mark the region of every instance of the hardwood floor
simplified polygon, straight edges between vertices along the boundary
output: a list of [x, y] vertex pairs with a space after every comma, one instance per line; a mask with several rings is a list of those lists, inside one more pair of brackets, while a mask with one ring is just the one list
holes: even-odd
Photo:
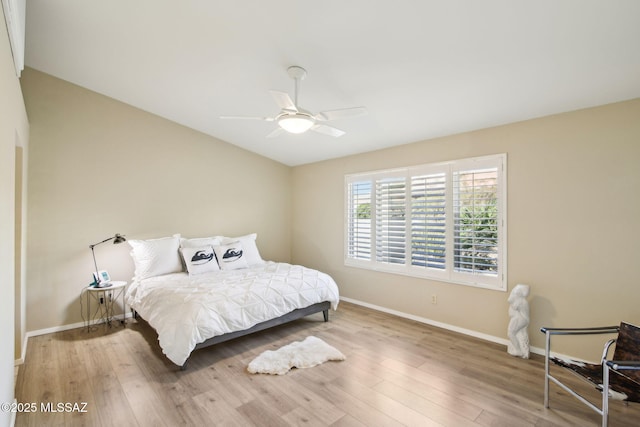
[[[343, 302], [326, 324], [319, 314], [255, 334], [193, 352], [185, 371], [181, 371], [164, 357], [157, 343], [157, 335], [146, 323], [129, 320], [126, 327], [107, 328], [102, 324], [89, 333], [83, 328], [30, 338], [25, 363], [19, 370], [16, 391], [17, 402], [37, 404], [37, 412], [17, 414], [16, 426], [70, 425], [77, 426], [212, 426], [270, 426], [293, 425], [324, 426], [578, 426], [599, 425], [599, 416], [551, 384], [551, 410], [543, 407], [543, 359], [535, 354], [529, 361], [508, 356], [505, 347]], [[263, 351], [280, 347], [310, 335], [318, 336], [343, 352], [348, 360], [290, 372], [285, 376], [251, 375], [246, 372], [246, 365]], [[640, 405], [612, 402], [610, 426], [640, 426]], [[86, 401], [86, 412], [44, 412], [41, 405], [62, 403], [79, 404], [78, 411]], [[599, 393], [584, 386], [584, 393], [597, 399]], [[561, 376], [579, 384], [568, 374]]]

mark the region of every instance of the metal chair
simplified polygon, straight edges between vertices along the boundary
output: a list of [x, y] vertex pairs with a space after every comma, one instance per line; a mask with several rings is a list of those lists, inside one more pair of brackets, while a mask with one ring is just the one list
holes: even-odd
[[[640, 328], [624, 322], [617, 326], [613, 326], [589, 328], [552, 328], [544, 327], [540, 329], [546, 336], [544, 406], [549, 408], [549, 379], [555, 383], [593, 410], [602, 416], [602, 426], [606, 427], [608, 422], [609, 398], [631, 402], [640, 402]], [[600, 364], [594, 364], [563, 359], [551, 356], [551, 337], [557, 335], [580, 335], [607, 334], [618, 333], [617, 338], [611, 339], [605, 343]], [[602, 406], [598, 407], [550, 374], [549, 361], [568, 369], [595, 385], [596, 389], [602, 391]], [[611, 347], [615, 342], [615, 348], [612, 359], [607, 359]], [[610, 390], [606, 394], [603, 390]]]

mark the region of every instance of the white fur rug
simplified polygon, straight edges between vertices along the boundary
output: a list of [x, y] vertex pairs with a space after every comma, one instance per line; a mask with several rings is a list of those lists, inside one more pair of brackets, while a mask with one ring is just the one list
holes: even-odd
[[315, 366], [330, 360], [334, 360], [338, 361], [345, 360], [345, 356], [338, 350], [317, 337], [309, 336], [305, 340], [294, 342], [274, 351], [270, 350], [264, 352], [248, 364], [248, 371], [251, 373], [260, 373], [282, 375], [286, 374], [292, 367], [301, 368], [307, 368]]

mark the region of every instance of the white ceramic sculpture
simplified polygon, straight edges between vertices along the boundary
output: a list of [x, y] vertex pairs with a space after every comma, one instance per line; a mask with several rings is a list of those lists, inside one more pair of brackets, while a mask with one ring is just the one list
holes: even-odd
[[510, 355], [517, 356], [527, 359], [529, 358], [529, 339], [527, 330], [530, 320], [529, 306], [527, 300], [530, 290], [530, 286], [523, 284], [517, 284], [512, 291], [508, 299], [510, 305], [509, 310], [509, 315], [511, 319], [508, 328], [508, 336], [510, 340], [507, 351]]

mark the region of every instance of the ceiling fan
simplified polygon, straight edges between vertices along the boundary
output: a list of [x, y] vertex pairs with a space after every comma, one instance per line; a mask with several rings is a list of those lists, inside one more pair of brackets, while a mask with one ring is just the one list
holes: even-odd
[[304, 68], [297, 66], [292, 66], [287, 69], [288, 74], [295, 82], [294, 100], [293, 101], [287, 93], [278, 91], [272, 90], [270, 92], [276, 103], [281, 109], [280, 113], [274, 117], [228, 116], [220, 116], [221, 119], [242, 119], [261, 120], [270, 122], [274, 121], [280, 126], [266, 136], [269, 138], [275, 137], [286, 131], [295, 134], [300, 134], [310, 130], [319, 133], [335, 137], [339, 137], [345, 134], [344, 131], [322, 123], [323, 122], [345, 118], [359, 116], [367, 114], [366, 107], [356, 107], [325, 111], [313, 114], [303, 109], [298, 106], [298, 93], [300, 81], [306, 77], [307, 73]]

